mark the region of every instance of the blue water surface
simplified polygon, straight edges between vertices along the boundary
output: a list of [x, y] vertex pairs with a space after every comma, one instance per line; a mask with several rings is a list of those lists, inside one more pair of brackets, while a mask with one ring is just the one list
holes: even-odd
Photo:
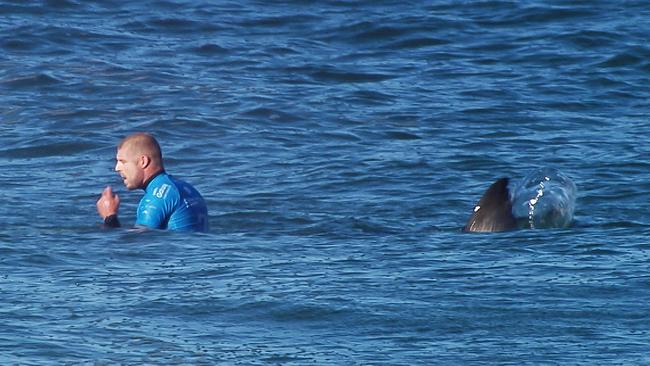
[[[182, 365], [650, 365], [649, 191], [650, 5], [644, 1], [252, 1], [15, 1], [0, 1], [0, 204], [0, 363], [23, 365]], [[126, 191], [114, 169], [115, 145], [127, 134], [145, 130], [160, 139], [168, 172], [195, 185], [209, 203], [210, 233], [129, 232], [141, 193]], [[577, 190], [575, 223], [569, 228], [469, 235], [460, 231], [483, 191], [500, 176], [518, 179], [539, 166], [555, 167], [574, 180]], [[101, 191], [109, 183], [120, 193], [122, 230], [102, 230], [94, 205]]]

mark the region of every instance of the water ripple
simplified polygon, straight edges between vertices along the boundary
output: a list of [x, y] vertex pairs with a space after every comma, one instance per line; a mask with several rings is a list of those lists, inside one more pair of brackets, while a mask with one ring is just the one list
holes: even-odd
[[[346, 1], [311, 4], [291, 0], [278, 2], [157, 0], [119, 4], [65, 0], [32, 3], [11, 1], [0, 4], [0, 101], [1, 163], [0, 277], [4, 325], [0, 326], [0, 358], [5, 364], [80, 363], [117, 364], [423, 364], [432, 359], [443, 364], [618, 364], [642, 364], [647, 350], [642, 320], [650, 297], [647, 274], [650, 226], [644, 203], [650, 198], [647, 152], [648, 46], [647, 3], [632, 0], [619, 7], [603, 1], [541, 4], [500, 1], [422, 3]], [[133, 131], [149, 131], [161, 139], [167, 171], [194, 184], [208, 201], [211, 233], [130, 232], [141, 191], [127, 191], [113, 170], [116, 142]], [[500, 176], [521, 177], [534, 167], [554, 165], [575, 179], [579, 193], [574, 226], [560, 230], [528, 230], [467, 236], [460, 230], [485, 188]], [[122, 230], [102, 230], [94, 205], [102, 188], [109, 183], [120, 193]]]

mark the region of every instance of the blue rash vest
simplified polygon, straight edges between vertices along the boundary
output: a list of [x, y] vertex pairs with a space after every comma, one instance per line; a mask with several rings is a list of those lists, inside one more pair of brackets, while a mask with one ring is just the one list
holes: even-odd
[[198, 191], [188, 183], [174, 178], [163, 171], [148, 182], [145, 188], [145, 194], [140, 201], [137, 212], [136, 226], [144, 226], [155, 229], [165, 229], [183, 231], [197, 231], [206, 232], [208, 228], [208, 222], [207, 207], [204, 200]]

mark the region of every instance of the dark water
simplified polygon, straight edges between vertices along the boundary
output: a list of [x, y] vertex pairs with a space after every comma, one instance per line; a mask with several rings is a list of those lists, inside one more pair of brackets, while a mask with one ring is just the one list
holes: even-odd
[[[60, 364], [389, 365], [541, 365], [650, 365], [650, 242], [648, 137], [650, 133], [650, 4], [644, 1], [213, 1], [15, 1], [0, 1], [0, 200], [0, 363], [25, 365]], [[122, 196], [122, 223], [132, 224], [140, 192], [127, 192], [112, 169], [116, 142], [133, 131], [150, 131], [162, 141], [168, 171], [193, 183], [209, 202], [211, 233], [190, 235], [162, 232], [101, 231], [94, 204], [103, 186], [112, 184]], [[538, 166], [554, 166], [575, 180], [578, 190], [575, 226], [560, 230], [525, 230], [496, 234], [462, 234], [460, 230], [483, 190], [499, 176], [519, 178]]]

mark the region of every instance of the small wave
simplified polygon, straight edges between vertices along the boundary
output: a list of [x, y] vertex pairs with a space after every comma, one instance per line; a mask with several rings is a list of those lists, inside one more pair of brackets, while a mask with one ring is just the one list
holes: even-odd
[[606, 48], [615, 43], [618, 36], [614, 33], [602, 31], [586, 30], [580, 30], [580, 31], [569, 33], [565, 33], [558, 36], [558, 39], [570, 42], [577, 46], [587, 49], [602, 48]]
[[389, 138], [399, 140], [416, 140], [421, 139], [421, 137], [415, 134], [410, 133], [401, 131], [388, 131], [385, 133]]
[[248, 19], [241, 22], [237, 25], [247, 28], [268, 27], [278, 28], [276, 27], [294, 26], [298, 24], [313, 24], [322, 20], [320, 17], [308, 14], [291, 14], [293, 15], [279, 16], [256, 17], [252, 19]]
[[213, 22], [198, 20], [193, 20], [181, 18], [153, 18], [149, 19], [132, 21], [123, 25], [128, 29], [134, 31], [148, 33], [161, 33], [176, 34], [199, 33], [206, 33], [215, 32], [224, 28], [217, 25]]
[[414, 49], [430, 47], [434, 46], [447, 45], [451, 41], [442, 39], [422, 37], [423, 38], [413, 38], [401, 40], [387, 45], [386, 48], [395, 49]]
[[641, 70], [642, 71], [646, 73], [650, 73], [650, 63], [646, 63], [640, 68]]
[[29, 41], [21, 39], [10, 39], [2, 43], [2, 48], [11, 51], [27, 51], [36, 49], [38, 46], [38, 42]]
[[336, 131], [332, 132], [324, 132], [319, 135], [323, 140], [330, 141], [338, 141], [353, 142], [357, 142], [362, 141], [362, 138], [355, 134], [347, 132]]
[[282, 111], [270, 108], [262, 107], [246, 110], [242, 113], [244, 116], [260, 118], [261, 117], [272, 120], [288, 122], [292, 122], [300, 120], [300, 117]]
[[340, 35], [345, 33], [347, 41], [355, 44], [362, 43], [366, 43], [383, 42], [397, 39], [402, 36], [411, 33], [413, 30], [406, 27], [388, 26], [380, 23], [375, 23], [366, 21], [362, 21], [336, 29], [332, 29], [325, 38], [330, 41], [340, 41]]
[[210, 56], [220, 54], [224, 54], [228, 52], [228, 49], [219, 46], [215, 44], [208, 43], [198, 47], [191, 49], [191, 53], [192, 52], [196, 54], [206, 56]]
[[395, 96], [376, 91], [370, 90], [363, 90], [359, 91], [355, 91], [345, 98], [348, 101], [357, 102], [368, 105], [381, 105], [393, 103], [397, 99]]
[[42, 254], [32, 254], [23, 258], [23, 261], [28, 265], [35, 265], [39, 266], [48, 265], [53, 265], [59, 262], [56, 259], [49, 255], [44, 253], [40, 253]]
[[365, 73], [348, 71], [344, 71], [332, 68], [327, 68], [313, 72], [310, 76], [317, 81], [328, 82], [355, 83], [368, 83], [384, 81], [395, 77], [392, 75], [373, 73]]
[[48, 86], [58, 84], [63, 81], [56, 78], [45, 73], [39, 73], [34, 75], [22, 76], [13, 78], [6, 80], [1, 81], [0, 85], [4, 85], [11, 88], [21, 89], [34, 88]]
[[78, 2], [70, 0], [46, 0], [45, 3], [46, 6], [54, 9], [69, 8], [76, 8], [82, 6]]
[[601, 67], [608, 68], [621, 68], [635, 66], [640, 64], [646, 58], [627, 52], [613, 56], [604, 62], [600, 64]]
[[76, 154], [96, 148], [96, 145], [82, 142], [69, 142], [67, 143], [54, 143], [41, 145], [29, 146], [29, 147], [0, 150], [0, 156], [7, 158], [34, 158], [54, 156], [67, 156]]
[[487, 15], [478, 17], [477, 24], [484, 26], [520, 26], [524, 24], [529, 25], [533, 24], [554, 23], [565, 21], [576, 21], [599, 14], [593, 9], [576, 7], [572, 8], [556, 7], [547, 7], [531, 6], [529, 7], [517, 7], [506, 9], [505, 7], [501, 7], [493, 12], [483, 13]]
[[160, 19], [154, 19], [149, 21], [148, 24], [164, 29], [168, 29], [187, 30], [194, 28], [198, 22], [189, 20], [176, 18], [162, 18]]
[[400, 233], [401, 229], [396, 227], [392, 227], [382, 223], [377, 222], [368, 218], [362, 219], [358, 219], [354, 218], [352, 221], [352, 228], [359, 230], [363, 233], [367, 235], [377, 235], [396, 234]]

